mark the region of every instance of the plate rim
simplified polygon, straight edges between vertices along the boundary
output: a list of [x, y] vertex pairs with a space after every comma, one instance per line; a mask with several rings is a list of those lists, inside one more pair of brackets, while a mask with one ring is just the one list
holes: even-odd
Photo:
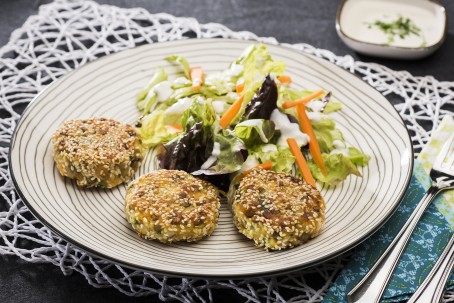
[[[375, 88], [367, 82], [360, 78], [357, 74], [351, 73], [339, 66], [325, 59], [309, 54], [297, 49], [286, 43], [276, 43], [276, 44], [253, 40], [247, 40], [227, 38], [192, 38], [188, 39], [182, 39], [159, 42], [137, 46], [106, 55], [77, 67], [54, 81], [48, 85], [33, 98], [22, 112], [18, 120], [11, 138], [8, 150], [8, 166], [12, 182], [15, 190], [25, 205], [30, 211], [42, 224], [64, 240], [93, 257], [104, 259], [118, 265], [133, 269], [171, 277], [221, 280], [222, 279], [239, 279], [276, 276], [294, 272], [323, 263], [354, 248], [366, 240], [385, 224], [388, 220], [396, 211], [409, 187], [414, 167], [414, 152], [411, 137], [408, 129], [403, 119], [390, 101]], [[351, 74], [377, 92], [387, 101], [399, 118], [406, 131], [406, 138], [409, 142], [411, 147], [409, 154], [408, 172], [405, 178], [404, 185], [398, 195], [397, 202], [386, 217], [385, 217], [372, 229], [362, 237], [352, 242], [351, 245], [335, 251], [311, 262], [293, 266], [282, 269], [268, 270], [259, 273], [225, 274], [191, 274], [170, 270], [162, 270], [134, 264], [127, 261], [108, 256], [89, 247], [61, 232], [55, 227], [41, 216], [34, 208], [22, 192], [16, 179], [12, 165], [12, 156], [11, 152], [16, 138], [17, 132], [23, 121], [24, 114], [28, 111], [37, 99], [48, 90], [80, 69], [92, 63], [98, 62], [117, 54], [140, 48], [145, 48], [157, 44], [177, 43], [190, 40], [195, 41], [228, 41], [246, 43], [259, 43], [274, 47], [283, 48], [293, 51], [296, 54], [301, 55], [319, 60], [338, 70]]]

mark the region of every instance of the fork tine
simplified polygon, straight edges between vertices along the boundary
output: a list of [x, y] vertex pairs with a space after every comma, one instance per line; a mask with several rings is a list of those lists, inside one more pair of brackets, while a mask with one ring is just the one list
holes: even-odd
[[[454, 140], [454, 131], [449, 137], [444, 144], [433, 165], [433, 168], [438, 169], [442, 169], [442, 165], [444, 161], [448, 155], [449, 151], [451, 151], [451, 146]], [[448, 169], [449, 171], [454, 161], [454, 153], [449, 154], [448, 163]]]

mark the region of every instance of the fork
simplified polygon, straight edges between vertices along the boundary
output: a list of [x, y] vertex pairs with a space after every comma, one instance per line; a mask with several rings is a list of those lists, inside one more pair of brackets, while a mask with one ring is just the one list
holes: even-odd
[[425, 210], [437, 194], [446, 189], [454, 188], [454, 169], [453, 165], [454, 159], [454, 152], [450, 152], [452, 144], [454, 140], [454, 131], [447, 140], [434, 163], [430, 173], [432, 184], [416, 207], [403, 227], [376, 263], [356, 286], [347, 295], [349, 303], [378, 303], [381, 298], [400, 257], [406, 246], [414, 229], [419, 221]]

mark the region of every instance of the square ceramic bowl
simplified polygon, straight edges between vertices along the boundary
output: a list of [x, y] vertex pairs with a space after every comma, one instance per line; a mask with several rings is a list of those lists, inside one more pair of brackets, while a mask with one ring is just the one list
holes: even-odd
[[[447, 17], [445, 8], [436, 0], [342, 0], [337, 16], [336, 27], [338, 34], [345, 44], [357, 52], [373, 56], [400, 59], [418, 59], [429, 55], [439, 48], [444, 41], [446, 36]], [[404, 21], [409, 20], [416, 28], [417, 34], [410, 33], [402, 37], [398, 35], [390, 35], [385, 32], [383, 26], [377, 26], [377, 22], [385, 26], [396, 23], [399, 18]]]

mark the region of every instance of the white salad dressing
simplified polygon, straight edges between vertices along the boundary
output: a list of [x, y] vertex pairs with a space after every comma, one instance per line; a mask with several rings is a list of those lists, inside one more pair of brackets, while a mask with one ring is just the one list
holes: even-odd
[[239, 142], [241, 142], [242, 141], [237, 141], [236, 144], [235, 142], [231, 148], [231, 150], [233, 153], [238, 152], [245, 148], [243, 144]]
[[225, 108], [226, 102], [221, 100], [216, 100], [212, 102], [212, 105], [214, 109], [217, 114], [221, 114], [223, 113]]
[[241, 59], [246, 58], [248, 57], [255, 47], [252, 43], [251, 45], [246, 48], [242, 53], [240, 56]]
[[173, 91], [171, 84], [169, 81], [164, 81], [159, 83], [152, 88], [152, 90], [156, 96], [156, 100], [157, 102], [161, 102], [167, 100], [172, 95]]
[[210, 85], [214, 85], [214, 83], [219, 82], [223, 82], [231, 80], [222, 72], [214, 72], [207, 75], [206, 74], [205, 80], [205, 84]]
[[226, 93], [228, 94], [226, 95], [229, 99], [236, 100], [239, 98], [239, 94], [235, 92], [228, 92], [230, 93]]
[[283, 114], [279, 109], [275, 109], [272, 113], [270, 119], [274, 123], [277, 130], [280, 130], [281, 135], [277, 143], [278, 146], [284, 146], [288, 147], [287, 138], [294, 138], [298, 144], [298, 146], [306, 146], [309, 142], [309, 137], [304, 133], [300, 131], [298, 124], [290, 122], [290, 121], [286, 114]]
[[269, 152], [273, 152], [278, 150], [276, 145], [272, 144], [266, 144], [261, 147], [261, 151], [265, 153]]
[[203, 97], [199, 96], [198, 96], [196, 100], [197, 100], [198, 103], [202, 105], [205, 104], [205, 99]]
[[244, 68], [242, 64], [240, 64], [232, 63], [229, 69], [226, 71], [228, 75], [230, 75], [232, 77], [237, 77], [242, 73]]
[[172, 82], [176, 85], [188, 85], [193, 83], [188, 79], [184, 77], [179, 77], [177, 78]]
[[240, 168], [239, 172], [243, 172], [248, 170], [259, 165], [260, 164], [256, 157], [252, 155], [248, 155], [247, 159], [246, 159], [242, 165], [241, 170]]
[[237, 126], [243, 126], [252, 127], [256, 127], [258, 131], [260, 137], [263, 143], [268, 143], [268, 140], [264, 132], [263, 131], [263, 120], [259, 119], [250, 119], [237, 124]]
[[218, 142], [214, 142], [212, 153], [208, 159], [201, 165], [200, 169], [204, 170], [210, 168], [217, 160], [221, 152], [220, 145]]
[[240, 77], [240, 79], [239, 77], [236, 83], [237, 86], [240, 85], [244, 84], [244, 77]]
[[306, 107], [311, 109], [314, 112], [321, 112], [324, 107], [325, 103], [320, 100], [312, 100], [306, 104]]
[[231, 76], [227, 73], [225, 73], [230, 70], [226, 71], [222, 72], [216, 72], [209, 74], [206, 76], [204, 81], [205, 85], [213, 88], [214, 89], [223, 91], [230, 92], [233, 90], [234, 85], [231, 81]]
[[349, 153], [348, 148], [347, 148], [345, 143], [339, 140], [334, 140], [333, 143], [334, 149], [329, 153], [334, 154], [342, 154], [346, 156], [349, 156]]
[[186, 98], [179, 99], [178, 101], [171, 106], [165, 110], [165, 114], [170, 115], [176, 114], [180, 115], [184, 113], [183, 112], [191, 106], [193, 102], [193, 99], [191, 98], [186, 97]]
[[319, 112], [307, 112], [307, 115], [310, 120], [318, 122], [322, 120], [323, 119], [323, 115]]

